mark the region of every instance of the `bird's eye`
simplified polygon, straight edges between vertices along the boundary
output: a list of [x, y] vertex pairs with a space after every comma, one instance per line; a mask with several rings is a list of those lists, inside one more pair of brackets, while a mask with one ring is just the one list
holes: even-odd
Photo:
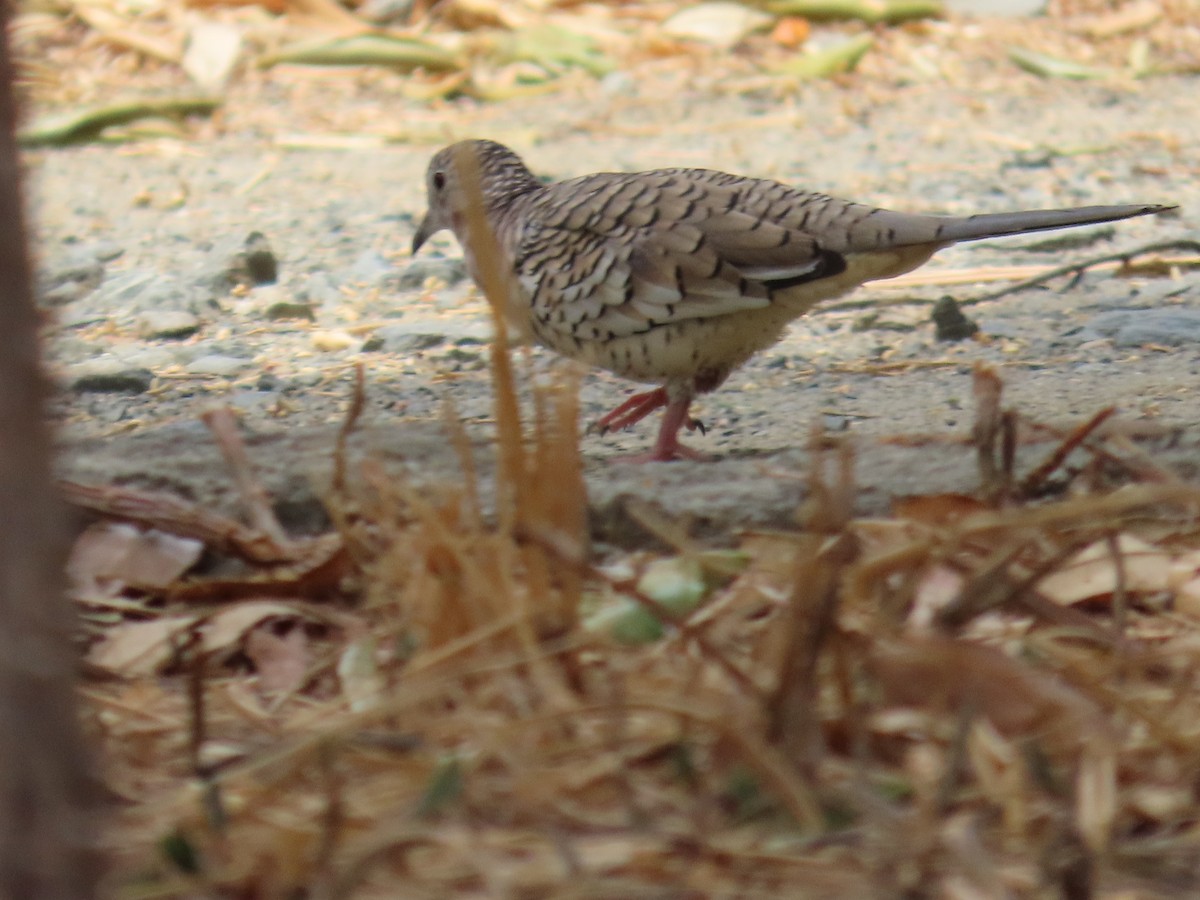
[[446, 179], [444, 173], [440, 172], [435, 172], [433, 176], [433, 184], [436, 190], [440, 190], [444, 188]]

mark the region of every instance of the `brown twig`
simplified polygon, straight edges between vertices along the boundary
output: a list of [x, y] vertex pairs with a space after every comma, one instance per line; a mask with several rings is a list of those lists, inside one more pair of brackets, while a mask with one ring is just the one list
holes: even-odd
[[252, 526], [282, 546], [286, 546], [290, 540], [276, 516], [268, 493], [256, 476], [244, 443], [238, 430], [236, 417], [228, 405], [205, 411], [201, 417], [211, 432], [234, 478]]

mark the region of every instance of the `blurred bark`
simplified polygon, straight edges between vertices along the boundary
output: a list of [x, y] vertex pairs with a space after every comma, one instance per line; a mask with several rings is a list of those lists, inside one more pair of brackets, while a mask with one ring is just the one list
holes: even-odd
[[94, 896], [98, 862], [91, 829], [97, 792], [84, 751], [74, 692], [75, 657], [70, 644], [72, 614], [62, 589], [65, 538], [63, 509], [51, 482], [49, 433], [43, 418], [44, 383], [40, 369], [37, 326], [19, 186], [20, 171], [15, 142], [14, 68], [7, 36], [13, 3], [0, 0], [0, 207], [0, 897], [24, 900], [47, 898], [86, 898]]

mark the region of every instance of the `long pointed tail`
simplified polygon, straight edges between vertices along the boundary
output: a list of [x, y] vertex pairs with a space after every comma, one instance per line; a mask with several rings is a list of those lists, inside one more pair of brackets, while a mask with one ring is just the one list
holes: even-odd
[[1114, 205], [988, 214], [943, 219], [937, 231], [936, 240], [949, 242], [974, 240], [1082, 225], [1100, 223], [1159, 213], [1177, 208], [1169, 205]]

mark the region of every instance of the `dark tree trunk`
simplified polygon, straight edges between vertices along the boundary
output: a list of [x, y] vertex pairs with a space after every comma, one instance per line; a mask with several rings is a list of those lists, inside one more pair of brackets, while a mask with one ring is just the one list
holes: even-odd
[[63, 509], [53, 487], [50, 463], [51, 443], [42, 412], [46, 388], [40, 368], [37, 323], [26, 244], [15, 133], [14, 69], [7, 34], [12, 12], [11, 0], [0, 0], [0, 235], [0, 898], [84, 898], [94, 896], [98, 860], [92, 838], [96, 788], [84, 750], [74, 694], [75, 658], [69, 641], [73, 615], [61, 588], [65, 545]]

